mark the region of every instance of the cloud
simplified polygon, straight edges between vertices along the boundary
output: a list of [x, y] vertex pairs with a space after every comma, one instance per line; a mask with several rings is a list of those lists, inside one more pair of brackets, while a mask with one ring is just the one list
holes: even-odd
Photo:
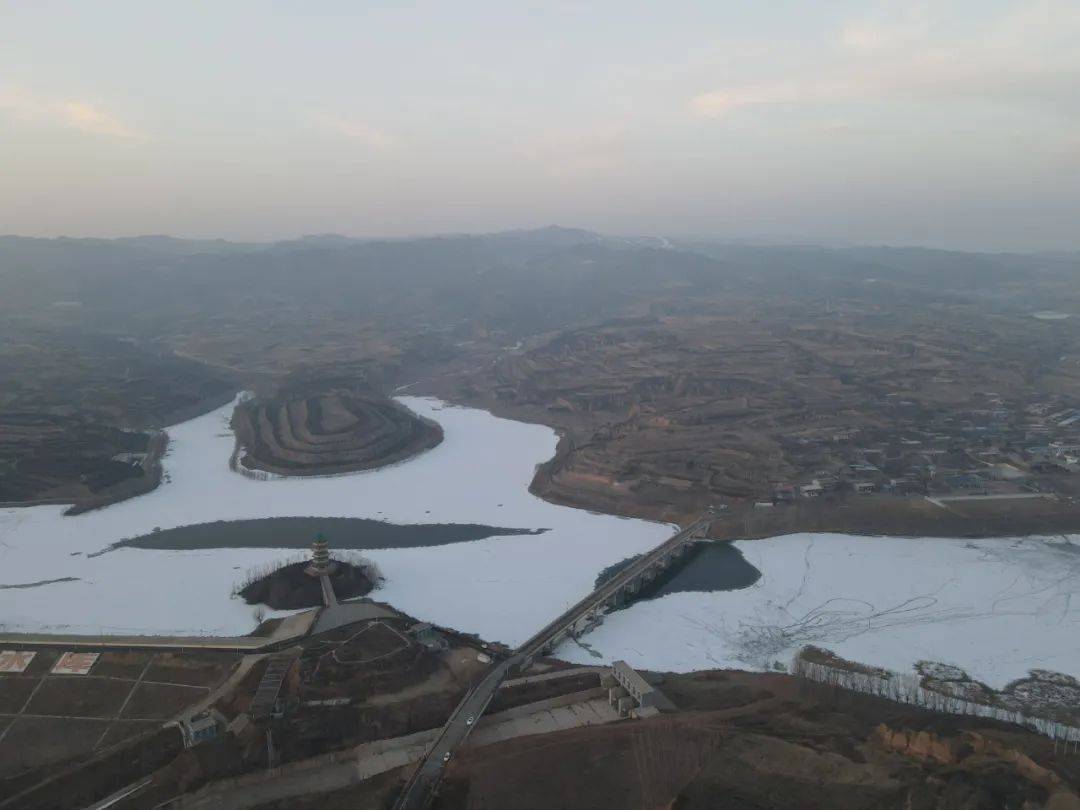
[[873, 130], [863, 127], [857, 126], [845, 120], [834, 120], [820, 123], [810, 128], [812, 132], [823, 135], [838, 137], [863, 136], [873, 134]]
[[1080, 169], [1080, 134], [1066, 137], [1059, 148], [1055, 152], [1055, 157], [1059, 163], [1070, 169]]
[[930, 32], [930, 8], [927, 2], [904, 2], [891, 14], [879, 15], [875, 18], [854, 20], [841, 24], [838, 40], [845, 49], [865, 54], [913, 47], [926, 40]]
[[930, 18], [927, 5], [917, 4], [890, 19], [850, 22], [840, 26], [836, 49], [818, 55], [810, 67], [768, 80], [723, 85], [689, 98], [688, 108], [693, 115], [715, 119], [742, 109], [765, 106], [910, 101], [926, 103], [989, 102], [1023, 108], [1038, 106], [1064, 116], [1080, 114], [1080, 50], [1074, 46], [1080, 35], [1080, 5], [1059, 0], [1029, 0], [980, 25], [970, 26], [957, 35], [954, 20]]
[[621, 164], [626, 146], [626, 129], [621, 125], [603, 125], [591, 129], [551, 132], [523, 145], [517, 150], [519, 155], [528, 161], [540, 164], [553, 174], [563, 176], [607, 170]]
[[879, 26], [853, 23], [847, 25], [842, 29], [840, 38], [843, 45], [854, 50], [878, 50], [890, 41], [889, 33]]
[[140, 137], [138, 134], [111, 115], [99, 109], [88, 103], [79, 101], [69, 101], [62, 104], [63, 117], [68, 127], [89, 133], [127, 139]]
[[908, 101], [932, 103], [996, 102], [1020, 108], [1038, 106], [1066, 115], [1080, 113], [1080, 98], [1074, 90], [1080, 83], [1080, 64], [1040, 64], [1005, 58], [974, 61], [945, 52], [931, 52], [870, 67], [848, 67], [803, 78], [725, 88], [697, 95], [688, 100], [690, 111], [701, 117], [718, 118], [740, 109], [765, 106]]
[[772, 83], [754, 84], [706, 93], [693, 97], [690, 101], [691, 111], [702, 117], [717, 118], [740, 108], [764, 105], [778, 105], [839, 100], [857, 97], [862, 94], [861, 81], [858, 77], [836, 76], [802, 80], [781, 81]]
[[733, 91], [713, 91], [694, 96], [689, 103], [690, 109], [699, 116], [710, 118], [717, 118], [733, 109], [738, 103], [733, 96]]
[[331, 132], [352, 139], [359, 140], [374, 150], [384, 150], [395, 146], [398, 141], [395, 137], [381, 130], [372, 127], [362, 122], [340, 118], [329, 114], [319, 114], [315, 116], [315, 124], [324, 131]]
[[42, 97], [17, 86], [0, 87], [0, 110], [7, 113], [17, 120], [76, 130], [88, 134], [129, 140], [144, 138], [142, 134], [123, 123], [114, 116], [88, 101], [71, 99], [65, 100]]

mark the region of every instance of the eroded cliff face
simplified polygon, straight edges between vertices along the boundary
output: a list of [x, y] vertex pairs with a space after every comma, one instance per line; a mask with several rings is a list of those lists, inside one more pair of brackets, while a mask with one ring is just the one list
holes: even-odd
[[886, 750], [925, 763], [953, 766], [973, 772], [1004, 766], [1019, 778], [1047, 791], [1047, 800], [1041, 806], [1055, 810], [1070, 810], [1080, 807], [1080, 797], [1057, 773], [1036, 763], [1030, 756], [1022, 751], [974, 731], [967, 731], [955, 736], [939, 735], [926, 730], [894, 729], [882, 723], [875, 730], [871, 741]]
[[1051, 741], [1029, 732], [968, 717], [939, 715], [866, 696], [813, 685], [787, 675], [715, 671], [663, 676], [661, 687], [679, 710], [644, 721], [606, 725], [511, 740], [481, 749], [461, 751], [451, 768], [438, 805], [443, 810], [483, 807], [548, 808], [643, 807], [676, 810], [714, 810], [720, 807], [925, 810], [971, 810], [1006, 807], [1021, 810], [1075, 810], [1079, 768], [1073, 756], [1056, 753]]

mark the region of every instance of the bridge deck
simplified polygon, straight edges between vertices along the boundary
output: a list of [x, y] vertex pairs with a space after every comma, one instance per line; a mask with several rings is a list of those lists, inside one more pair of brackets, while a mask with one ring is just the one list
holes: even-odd
[[590, 612], [603, 605], [606, 601], [619, 593], [631, 582], [652, 566], [691, 540], [696, 532], [711, 522], [708, 518], [702, 518], [676, 534], [617, 574], [610, 580], [574, 605], [542, 629], [530, 639], [516, 649], [516, 653], [522, 653], [526, 656], [535, 654]]
[[518, 668], [550, 644], [566, 635], [576, 622], [605, 603], [653, 565], [661, 561], [691, 540], [696, 532], [711, 522], [711, 518], [705, 517], [696, 521], [639, 559], [563, 613], [514, 651], [510, 657], [494, 665], [481, 682], [469, 692], [456, 708], [395, 802], [395, 810], [424, 810], [430, 803], [441, 780], [444, 762], [465, 740], [503, 682], [512, 670]]

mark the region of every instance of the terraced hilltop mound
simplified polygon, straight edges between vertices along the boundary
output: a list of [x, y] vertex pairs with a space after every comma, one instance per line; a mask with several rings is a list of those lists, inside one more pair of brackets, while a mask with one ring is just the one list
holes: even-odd
[[244, 402], [236, 408], [232, 422], [239, 444], [237, 469], [259, 470], [284, 475], [323, 475], [372, 469], [402, 460], [439, 444], [444, 436], [437, 423], [419, 417], [400, 404], [379, 395], [331, 392], [307, 397], [288, 397]]

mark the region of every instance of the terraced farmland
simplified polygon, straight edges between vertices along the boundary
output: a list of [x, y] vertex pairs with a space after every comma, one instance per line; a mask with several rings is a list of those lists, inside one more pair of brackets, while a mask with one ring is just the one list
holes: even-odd
[[439, 444], [443, 436], [441, 428], [435, 423], [420, 418], [403, 406], [385, 397], [332, 392], [316, 396], [249, 401], [238, 406], [233, 417], [233, 425], [242, 449], [237, 462], [241, 467], [285, 475], [323, 475], [371, 469], [402, 460]]

